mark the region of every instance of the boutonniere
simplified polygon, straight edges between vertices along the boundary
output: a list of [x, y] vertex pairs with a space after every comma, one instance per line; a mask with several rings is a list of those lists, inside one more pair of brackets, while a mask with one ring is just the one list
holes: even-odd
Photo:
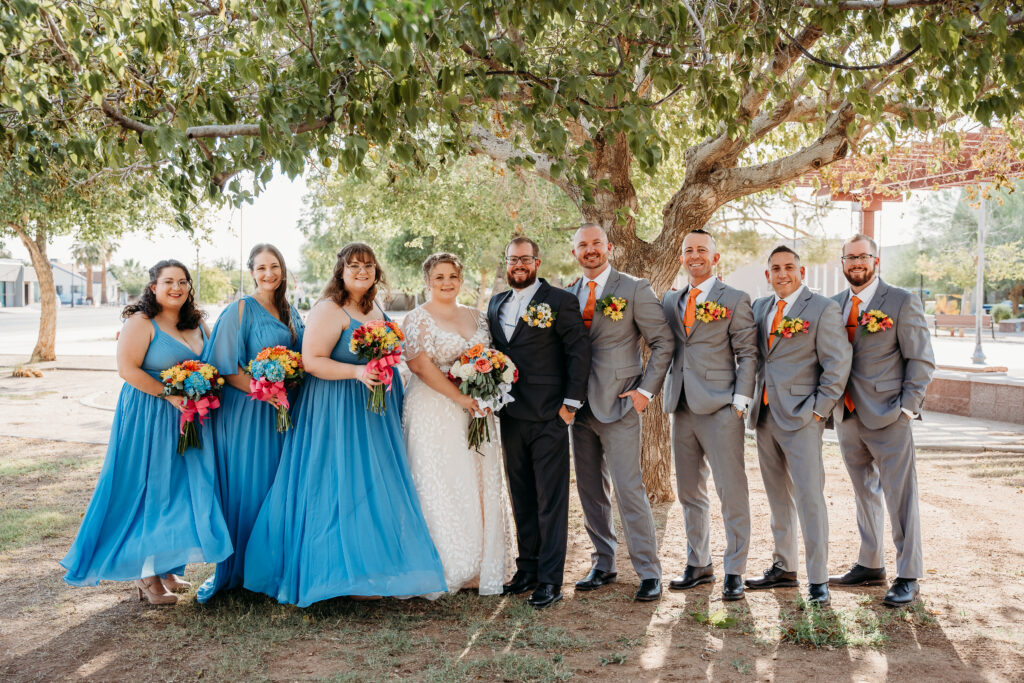
[[556, 316], [550, 305], [546, 303], [538, 304], [532, 301], [522, 317], [529, 327], [540, 327], [547, 328], [551, 326]]
[[729, 319], [731, 315], [731, 310], [713, 301], [706, 301], [697, 305], [695, 309], [695, 319], [705, 323], [710, 323], [717, 320]]
[[627, 300], [623, 298], [608, 295], [595, 302], [595, 306], [607, 317], [614, 321], [620, 321], [623, 317], [623, 312], [626, 308], [627, 304]]
[[809, 331], [810, 323], [799, 318], [784, 317], [772, 333], [776, 338], [790, 338], [796, 334], [807, 334]]
[[891, 329], [893, 325], [892, 319], [880, 310], [876, 309], [865, 312], [861, 317], [859, 322], [863, 329], [862, 334], [874, 333]]

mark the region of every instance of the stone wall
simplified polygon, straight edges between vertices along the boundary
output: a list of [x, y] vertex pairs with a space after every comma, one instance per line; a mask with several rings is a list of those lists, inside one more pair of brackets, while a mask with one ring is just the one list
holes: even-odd
[[1020, 424], [1024, 424], [1024, 380], [1010, 377], [1001, 373], [976, 373], [938, 370], [927, 390], [924, 406], [925, 410]]

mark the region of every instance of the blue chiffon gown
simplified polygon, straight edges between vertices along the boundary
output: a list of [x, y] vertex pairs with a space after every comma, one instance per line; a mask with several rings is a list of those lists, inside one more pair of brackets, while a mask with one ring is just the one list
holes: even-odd
[[[201, 448], [187, 450], [183, 456], [176, 453], [180, 414], [167, 400], [142, 392], [126, 382], [120, 392], [105, 460], [91, 501], [69, 552], [60, 563], [67, 571], [64, 580], [74, 586], [96, 585], [100, 580], [128, 581], [168, 573], [182, 574], [186, 563], [220, 561], [232, 554], [231, 542], [218, 499], [213, 441], [210, 419], [199, 428]], [[158, 380], [161, 371], [197, 355], [181, 342], [163, 333], [153, 320], [154, 334], [141, 368]]]
[[[279, 470], [254, 526], [245, 555], [245, 588], [273, 596], [280, 602], [305, 607], [320, 600], [347, 595], [407, 596], [446, 591], [443, 567], [423, 517], [406, 458], [401, 423], [403, 388], [397, 372], [386, 398], [386, 413], [380, 416], [366, 409], [368, 390], [359, 380], [326, 380], [308, 376], [298, 400], [296, 425], [287, 433]], [[343, 363], [364, 364], [348, 347], [358, 321], [353, 320], [334, 347], [330, 358]]]
[[[214, 574], [197, 591], [197, 601], [203, 604], [220, 590], [242, 586], [244, 557], [252, 526], [277, 471], [285, 435], [276, 430], [276, 409], [265, 402], [252, 400], [244, 393], [226, 384], [213, 421], [213, 432], [220, 501], [235, 553], [218, 564]], [[244, 368], [265, 347], [280, 345], [297, 351], [301, 349], [303, 324], [297, 310], [291, 307], [291, 318], [297, 334], [297, 341], [293, 343], [287, 325], [270, 313], [253, 297], [245, 297], [241, 317], [236, 304], [226, 308], [217, 321], [204, 352], [204, 360], [216, 366], [222, 374], [235, 374], [239, 366]], [[294, 395], [290, 395], [291, 415], [295, 418]]]

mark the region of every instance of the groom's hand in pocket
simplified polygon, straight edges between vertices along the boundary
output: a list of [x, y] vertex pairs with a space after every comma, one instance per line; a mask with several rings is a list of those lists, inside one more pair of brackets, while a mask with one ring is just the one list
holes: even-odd
[[619, 394], [619, 398], [624, 398], [628, 397], [632, 399], [634, 409], [636, 410], [637, 414], [641, 414], [651, 400], [637, 390], [635, 389]]
[[558, 415], [567, 425], [572, 423], [575, 414], [571, 411], [564, 404], [559, 408]]

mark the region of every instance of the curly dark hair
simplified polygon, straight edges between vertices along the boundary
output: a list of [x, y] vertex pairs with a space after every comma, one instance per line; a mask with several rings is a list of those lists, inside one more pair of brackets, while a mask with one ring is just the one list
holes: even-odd
[[197, 329], [205, 315], [197, 306], [195, 302], [195, 292], [192, 286], [192, 279], [188, 268], [180, 261], [173, 259], [166, 259], [159, 262], [149, 269], [150, 281], [143, 291], [138, 301], [125, 307], [122, 312], [121, 317], [125, 319], [138, 312], [145, 314], [150, 320], [162, 311], [161, 305], [157, 302], [153, 288], [164, 269], [172, 267], [180, 268], [184, 273], [189, 285], [189, 291], [185, 302], [179, 311], [176, 327], [179, 331]]
[[352, 297], [345, 288], [343, 276], [345, 267], [351, 259], [356, 258], [373, 264], [375, 269], [375, 278], [374, 283], [361, 299], [356, 303], [362, 313], [367, 314], [371, 311], [377, 294], [378, 285], [387, 287], [384, 273], [372, 248], [367, 243], [353, 242], [344, 246], [338, 253], [332, 276], [320, 298], [333, 300], [338, 306], [344, 306]]
[[288, 275], [284, 259], [280, 251], [274, 246], [268, 243], [260, 243], [253, 247], [248, 257], [247, 266], [252, 275], [256, 257], [263, 252], [269, 252], [278, 260], [281, 270], [281, 281], [274, 293], [274, 303], [279, 319], [288, 327], [291, 337], [291, 343], [296, 344], [298, 337], [292, 319], [290, 306], [286, 296]]

